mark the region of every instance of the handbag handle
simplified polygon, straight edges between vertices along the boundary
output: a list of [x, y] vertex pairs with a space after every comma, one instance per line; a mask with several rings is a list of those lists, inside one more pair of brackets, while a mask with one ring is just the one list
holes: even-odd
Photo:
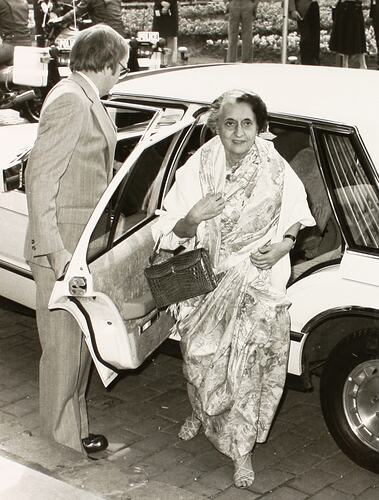
[[[160, 245], [163, 235], [161, 233], [153, 248], [153, 251], [149, 258], [149, 264], [152, 266], [156, 258], [159, 253], [160, 249]], [[194, 248], [197, 248], [198, 243], [199, 245], [199, 240], [197, 234], [193, 237], [195, 238], [194, 244]]]

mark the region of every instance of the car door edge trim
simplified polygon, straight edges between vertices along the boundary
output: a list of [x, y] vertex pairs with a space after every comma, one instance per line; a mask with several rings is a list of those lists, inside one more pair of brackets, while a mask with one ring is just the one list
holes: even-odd
[[300, 332], [290, 331], [290, 339], [291, 341], [301, 343], [305, 335], [305, 334]]
[[96, 356], [99, 361], [105, 366], [110, 369], [119, 374], [122, 370], [113, 366], [113, 365], [103, 359], [99, 352], [97, 345], [93, 327], [92, 322], [89, 315], [78, 299], [74, 297], [67, 297], [69, 301], [73, 302], [85, 318], [90, 336], [93, 349]]

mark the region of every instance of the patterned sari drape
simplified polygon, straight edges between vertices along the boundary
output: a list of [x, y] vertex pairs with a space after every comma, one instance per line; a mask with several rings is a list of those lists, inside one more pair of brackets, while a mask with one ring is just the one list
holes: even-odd
[[209, 250], [214, 267], [221, 278], [218, 287], [210, 294], [192, 299], [181, 305], [177, 330], [180, 336], [184, 362], [184, 374], [188, 382], [189, 396], [196, 415], [202, 420], [206, 435], [220, 451], [235, 459], [251, 451], [256, 440], [262, 441], [266, 439], [276, 408], [281, 396], [286, 370], [289, 336], [288, 300], [271, 285], [271, 270], [260, 270], [251, 264], [249, 254], [270, 241], [276, 231], [281, 208], [285, 167], [279, 156], [271, 157], [264, 145], [253, 147], [234, 173], [226, 169], [224, 152], [219, 138], [215, 137], [205, 145], [201, 153], [200, 180], [203, 195], [210, 192], [222, 192], [226, 201], [226, 206], [222, 215], [206, 222], [203, 244]]

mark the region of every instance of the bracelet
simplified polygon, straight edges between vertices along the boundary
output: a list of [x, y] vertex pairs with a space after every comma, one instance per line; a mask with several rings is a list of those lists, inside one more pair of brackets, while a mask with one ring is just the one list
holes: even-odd
[[293, 243], [292, 242], [292, 247], [290, 248], [293, 248], [295, 246], [296, 242], [296, 237], [294, 235], [290, 234], [285, 234], [283, 237], [283, 241], [286, 238], [291, 239]]

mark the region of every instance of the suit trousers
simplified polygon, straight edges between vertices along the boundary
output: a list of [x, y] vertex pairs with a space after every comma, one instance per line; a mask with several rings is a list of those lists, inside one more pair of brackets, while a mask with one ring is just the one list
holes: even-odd
[[242, 62], [247, 63], [251, 63], [253, 59], [253, 46], [252, 41], [254, 13], [254, 3], [250, 0], [231, 0], [229, 7], [228, 41], [227, 62], [236, 62], [237, 58], [239, 27], [241, 23], [242, 53]]
[[81, 439], [88, 436], [88, 426], [87, 407], [85, 397], [91, 363], [91, 358], [82, 333], [75, 319], [67, 312], [63, 310], [48, 311], [48, 304], [55, 281], [55, 276], [51, 268], [43, 267], [30, 262], [37, 289], [36, 308], [39, 337], [42, 349], [39, 373], [39, 397], [41, 434], [45, 437], [84, 453]]
[[178, 53], [177, 44], [177, 37], [166, 36], [166, 47], [171, 51], [165, 61], [166, 66], [176, 65], [177, 63], [177, 51]]
[[306, 65], [320, 65], [320, 17], [319, 6], [317, 2], [312, 2], [305, 15], [303, 20], [298, 22], [298, 25], [300, 37], [300, 54], [301, 64]]

